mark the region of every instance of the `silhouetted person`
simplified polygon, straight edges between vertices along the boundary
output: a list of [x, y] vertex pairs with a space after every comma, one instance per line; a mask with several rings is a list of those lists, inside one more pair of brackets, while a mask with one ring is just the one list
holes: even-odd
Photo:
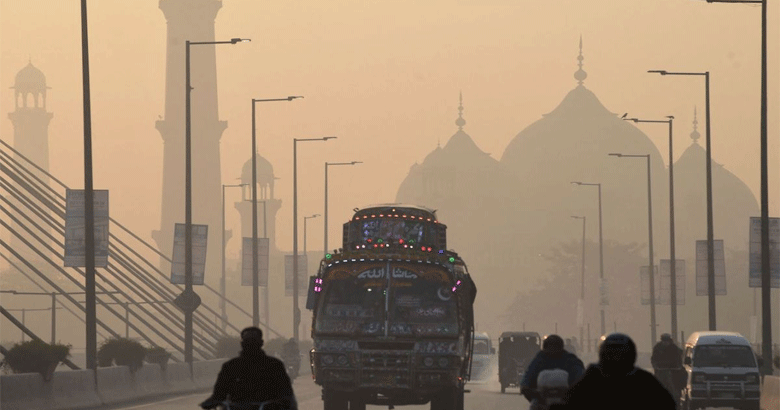
[[651, 358], [651, 363], [653, 367], [656, 378], [664, 385], [677, 402], [679, 399], [681, 387], [675, 381], [679, 372], [682, 368], [682, 350], [674, 342], [670, 334], [665, 333], [661, 335], [660, 341], [654, 346]]
[[588, 367], [583, 377], [571, 387], [564, 398], [564, 404], [560, 406], [553, 406], [552, 409], [580, 409], [619, 410], [628, 409], [675, 410], [675, 402], [669, 393], [652, 374], [634, 366], [637, 355], [635, 343], [626, 334], [614, 333], [606, 337], [599, 348], [599, 362]]
[[[284, 366], [280, 360], [266, 355], [262, 348], [263, 344], [262, 331], [256, 327], [248, 327], [241, 331], [241, 345], [242, 349], [239, 356], [224, 363], [215, 383], [213, 394], [200, 405], [203, 409], [212, 409], [228, 399], [234, 403], [244, 404], [274, 401], [274, 403], [265, 406], [264, 410], [297, 410], [297, 405], [291, 383]], [[241, 409], [256, 409], [260, 406], [240, 406]]]
[[300, 365], [300, 352], [298, 344], [294, 338], [290, 338], [283, 346], [281, 354], [283, 362], [287, 367], [291, 367], [291, 373], [288, 375], [293, 378], [297, 377], [299, 371]]
[[540, 373], [545, 370], [560, 369], [568, 372], [568, 384], [571, 385], [582, 376], [584, 368], [583, 362], [575, 355], [565, 350], [563, 339], [557, 335], [550, 335], [542, 342], [542, 350], [538, 352], [529, 365], [525, 373], [521, 382], [521, 393], [535, 408], [535, 402], [540, 398], [537, 388], [537, 380]]

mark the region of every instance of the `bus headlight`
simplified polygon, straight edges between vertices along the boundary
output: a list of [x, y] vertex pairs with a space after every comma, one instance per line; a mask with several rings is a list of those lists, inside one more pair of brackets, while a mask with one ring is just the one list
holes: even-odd
[[430, 367], [433, 366], [434, 362], [434, 359], [431, 357], [426, 357], [423, 362], [426, 367]]
[[324, 365], [331, 365], [334, 363], [334, 359], [333, 356], [329, 355], [325, 355], [321, 357], [321, 360]]
[[446, 357], [442, 357], [438, 359], [438, 363], [440, 367], [446, 367], [449, 365], [449, 361]]
[[348, 360], [346, 356], [342, 355], [340, 355], [336, 360], [337, 364], [340, 366], [345, 366], [348, 364]]

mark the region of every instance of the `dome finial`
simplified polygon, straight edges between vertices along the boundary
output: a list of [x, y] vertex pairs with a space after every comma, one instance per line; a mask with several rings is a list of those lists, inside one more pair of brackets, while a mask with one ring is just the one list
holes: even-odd
[[582, 52], [582, 35], [580, 35], [579, 48], [579, 54], [577, 58], [578, 64], [579, 69], [575, 72], [574, 77], [578, 82], [578, 85], [582, 85], [584, 81], [587, 77], [587, 73], [582, 69], [583, 63], [584, 58]]
[[464, 125], [466, 124], [466, 122], [462, 115], [463, 114], [462, 95], [462, 90], [459, 95], [459, 105], [458, 110], [459, 112], [459, 116], [455, 123], [459, 128], [459, 130], [462, 130]]
[[701, 137], [701, 136], [697, 129], [698, 126], [697, 113], [696, 107], [694, 107], [693, 132], [690, 135], [694, 143], [698, 144], [697, 140]]

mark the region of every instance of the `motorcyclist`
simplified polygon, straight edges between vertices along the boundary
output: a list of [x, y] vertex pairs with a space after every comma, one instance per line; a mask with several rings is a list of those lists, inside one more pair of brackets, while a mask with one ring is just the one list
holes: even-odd
[[537, 380], [540, 373], [545, 370], [560, 369], [568, 372], [568, 384], [571, 385], [582, 376], [584, 368], [583, 362], [575, 355], [569, 352], [564, 349], [564, 341], [560, 336], [552, 334], [546, 337], [542, 344], [542, 350], [538, 352], [529, 365], [523, 376], [521, 383], [521, 394], [531, 403], [533, 408], [540, 397], [537, 388]]
[[633, 366], [637, 358], [636, 346], [629, 336], [619, 333], [613, 333], [604, 338], [599, 349], [599, 362], [588, 367], [583, 377], [571, 387], [564, 397], [564, 405], [551, 407], [551, 409], [589, 409], [596, 408], [601, 410], [636, 409], [661, 410], [675, 410], [675, 403], [670, 394], [651, 373]]
[[[262, 331], [256, 327], [248, 327], [241, 331], [241, 351], [239, 356], [224, 363], [215, 383], [213, 393], [207, 400], [199, 405], [204, 409], [213, 409], [228, 399], [232, 403], [246, 404], [272, 401], [273, 403], [265, 406], [264, 410], [297, 410], [297, 404], [290, 380], [281, 361], [277, 359], [266, 355], [262, 348], [263, 344]], [[247, 406], [247, 408], [258, 409], [258, 405]]]
[[670, 334], [665, 333], [660, 336], [660, 341], [654, 346], [651, 358], [651, 363], [653, 367], [656, 378], [664, 385], [676, 401], [679, 399], [680, 393], [675, 381], [677, 375], [682, 367], [682, 350], [674, 342]]
[[286, 366], [292, 368], [292, 377], [296, 377], [300, 366], [300, 352], [298, 344], [294, 338], [291, 338], [283, 345], [281, 354], [282, 356], [282, 360]]

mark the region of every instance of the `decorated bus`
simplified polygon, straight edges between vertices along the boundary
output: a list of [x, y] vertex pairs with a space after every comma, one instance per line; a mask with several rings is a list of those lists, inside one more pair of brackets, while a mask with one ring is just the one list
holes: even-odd
[[366, 404], [389, 405], [424, 404], [430, 402], [432, 410], [463, 409], [463, 387], [469, 376], [473, 334], [473, 306], [476, 290], [463, 260], [456, 253], [446, 249], [446, 226], [439, 222], [434, 210], [416, 206], [389, 204], [357, 210], [349, 222], [345, 223], [342, 249], [323, 258], [317, 275], [311, 282], [309, 307], [313, 310], [312, 337], [315, 343], [310, 355], [312, 372], [316, 383], [323, 387], [324, 410], [364, 409]]

